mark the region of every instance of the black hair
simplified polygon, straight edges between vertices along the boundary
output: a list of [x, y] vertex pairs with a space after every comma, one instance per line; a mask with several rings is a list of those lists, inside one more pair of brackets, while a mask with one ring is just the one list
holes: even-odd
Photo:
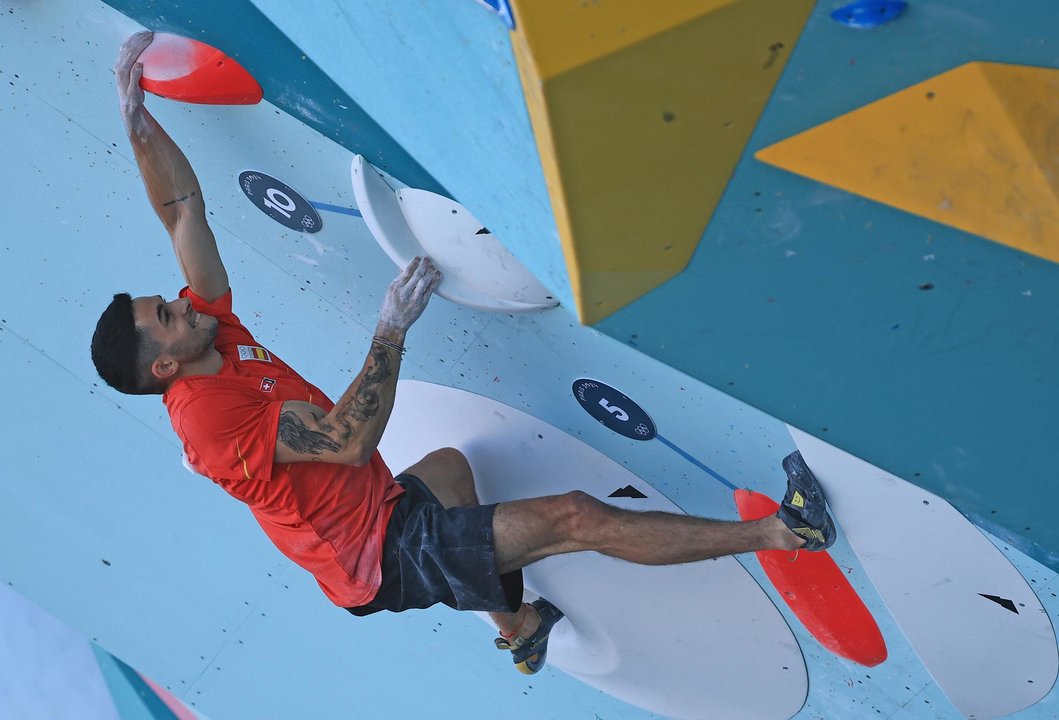
[[166, 387], [150, 372], [150, 365], [161, 350], [161, 346], [136, 327], [132, 306], [132, 297], [127, 293], [118, 293], [101, 315], [91, 341], [91, 355], [98, 374], [106, 383], [120, 392], [133, 395], [162, 394]]

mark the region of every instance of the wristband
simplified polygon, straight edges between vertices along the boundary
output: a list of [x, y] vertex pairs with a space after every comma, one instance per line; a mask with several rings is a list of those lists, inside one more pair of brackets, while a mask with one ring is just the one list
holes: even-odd
[[373, 336], [372, 342], [394, 350], [398, 352], [402, 356], [406, 353], [406, 348], [398, 344], [379, 336]]

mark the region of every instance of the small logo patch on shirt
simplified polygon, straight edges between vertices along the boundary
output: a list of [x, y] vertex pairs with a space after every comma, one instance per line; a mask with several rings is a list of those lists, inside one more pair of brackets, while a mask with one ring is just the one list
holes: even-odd
[[273, 362], [270, 354], [264, 347], [255, 346], [237, 345], [239, 360], [251, 360], [269, 362]]
[[261, 381], [260, 388], [263, 392], [271, 392], [276, 384], [276, 380], [267, 377], [263, 377]]

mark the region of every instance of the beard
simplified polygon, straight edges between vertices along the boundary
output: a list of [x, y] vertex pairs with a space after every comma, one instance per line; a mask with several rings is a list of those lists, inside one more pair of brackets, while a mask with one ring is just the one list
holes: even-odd
[[195, 326], [193, 336], [169, 347], [166, 351], [180, 362], [187, 362], [196, 360], [212, 347], [219, 329], [219, 321], [214, 317], [200, 313]]

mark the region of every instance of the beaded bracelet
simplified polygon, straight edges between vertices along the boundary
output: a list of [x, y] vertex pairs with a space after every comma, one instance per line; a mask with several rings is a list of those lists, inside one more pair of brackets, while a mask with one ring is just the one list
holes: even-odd
[[397, 351], [403, 356], [406, 352], [406, 348], [382, 337], [373, 335], [372, 342]]

